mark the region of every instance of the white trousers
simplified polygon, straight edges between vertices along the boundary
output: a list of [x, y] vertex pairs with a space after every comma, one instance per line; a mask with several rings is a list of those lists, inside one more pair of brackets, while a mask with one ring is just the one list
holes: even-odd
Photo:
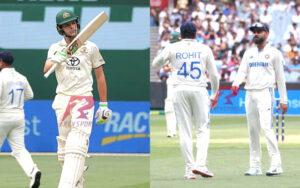
[[26, 174], [29, 178], [31, 177], [31, 173], [34, 167], [34, 163], [29, 153], [26, 149], [24, 143], [25, 118], [23, 112], [19, 112], [21, 113], [0, 113], [0, 149], [6, 137], [12, 150], [12, 156], [14, 156]]
[[246, 95], [245, 103], [247, 119], [248, 123], [249, 141], [250, 149], [250, 168], [261, 168], [261, 148], [260, 139], [261, 129], [263, 130], [266, 140], [267, 147], [269, 155], [271, 159], [271, 167], [281, 167], [281, 159], [277, 141], [274, 132], [272, 128], [273, 123], [273, 119], [274, 89], [272, 88], [266, 88], [268, 89], [256, 90], [247, 90]]
[[94, 101], [93, 97], [90, 92], [88, 96], [68, 96], [60, 94], [56, 95], [55, 99], [52, 106], [56, 113], [57, 120], [59, 133], [59, 136], [67, 140], [68, 133], [73, 129], [78, 129], [86, 133], [86, 134], [90, 134], [91, 132], [93, 120], [94, 110]]
[[69, 96], [58, 94], [56, 96], [52, 106], [56, 113], [59, 133], [59, 136], [57, 137], [58, 145], [57, 151], [58, 155], [58, 159], [63, 168], [62, 171], [60, 180], [59, 187], [68, 188], [72, 188], [76, 185], [80, 184], [82, 178], [86, 154], [87, 154], [89, 142], [89, 137], [91, 133], [93, 123], [94, 107], [94, 101], [93, 97], [90, 92], [87, 96]]
[[[187, 169], [202, 167], [206, 165], [207, 153], [209, 143], [210, 133], [209, 121], [209, 117], [210, 109], [209, 111], [210, 102], [208, 93], [206, 88], [193, 87], [189, 86], [179, 86], [174, 88], [173, 97], [174, 108], [179, 130], [181, 148], [186, 167]], [[194, 160], [193, 149], [193, 136], [192, 132], [193, 128], [193, 122], [195, 123], [196, 135], [196, 146], [197, 150], [196, 161]]]

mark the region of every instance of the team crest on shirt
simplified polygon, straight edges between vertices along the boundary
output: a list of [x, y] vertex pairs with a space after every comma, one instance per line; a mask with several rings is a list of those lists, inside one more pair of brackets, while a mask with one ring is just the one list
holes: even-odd
[[249, 59], [252, 59], [254, 57], [252, 56], [251, 55]]
[[267, 54], [265, 55], [265, 59], [269, 59], [270, 56]]
[[81, 53], [88, 53], [87, 48], [88, 47], [82, 47], [80, 50]]
[[65, 67], [69, 70], [80, 70], [80, 67], [78, 66], [80, 63], [80, 59], [76, 57], [72, 56], [72, 57], [68, 59], [67, 64], [69, 66]]

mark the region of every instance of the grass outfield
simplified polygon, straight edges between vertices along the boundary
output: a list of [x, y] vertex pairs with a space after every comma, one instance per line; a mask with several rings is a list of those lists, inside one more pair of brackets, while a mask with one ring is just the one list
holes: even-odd
[[[85, 182], [84, 187], [87, 188], [97, 188], [101, 187], [106, 188], [149, 188], [149, 157], [131, 156], [93, 156], [87, 159], [86, 163], [89, 167], [88, 171], [84, 173]], [[0, 155], [0, 188], [25, 188], [29, 187], [29, 180], [19, 165], [13, 157], [8, 155]], [[41, 171], [42, 171], [41, 188], [53, 188], [58, 187], [61, 169], [56, 156], [32, 156], [35, 163], [37, 163]]]
[[[185, 171], [184, 164], [179, 144], [179, 138], [166, 138], [166, 132], [165, 117], [162, 115], [151, 115], [151, 153], [150, 164], [151, 188], [179, 188], [186, 187], [191, 188], [195, 187], [216, 188], [251, 188], [255, 187], [260, 188], [270, 187], [275, 188], [293, 188], [300, 187], [300, 123], [300, 117], [286, 117], [285, 142], [279, 144], [282, 160], [284, 173], [280, 176], [268, 177], [266, 175], [253, 177], [244, 176], [243, 174], [249, 167], [249, 156], [248, 135], [246, 121], [246, 117], [240, 116], [211, 116], [211, 140], [208, 152], [208, 157], [207, 166], [214, 174], [215, 178], [203, 178], [198, 175], [196, 180], [184, 180], [183, 177]], [[263, 155], [262, 166], [263, 173], [269, 168], [270, 162], [263, 134], [261, 140], [265, 144], [262, 144]]]

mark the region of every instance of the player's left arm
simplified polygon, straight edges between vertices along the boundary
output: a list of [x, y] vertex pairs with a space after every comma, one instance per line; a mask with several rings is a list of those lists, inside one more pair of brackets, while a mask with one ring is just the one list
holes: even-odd
[[32, 99], [34, 95], [33, 92], [33, 91], [27, 79], [25, 81], [24, 96], [24, 101], [26, 101]]
[[217, 97], [217, 93], [219, 89], [219, 75], [217, 69], [217, 68], [213, 54], [211, 50], [209, 48], [208, 50], [208, 54], [206, 63], [209, 76], [211, 84], [212, 91], [211, 96], [211, 100], [213, 100]]
[[96, 124], [103, 124], [110, 120], [110, 119], [112, 115], [112, 111], [108, 108], [107, 97], [107, 89], [105, 77], [104, 73], [103, 68], [102, 66], [99, 67], [94, 69], [97, 81], [97, 86], [100, 99], [99, 107], [95, 115], [96, 120]]
[[219, 97], [219, 91], [218, 93], [219, 87], [219, 75], [217, 69], [217, 68], [213, 54], [211, 50], [209, 48], [208, 50], [208, 54], [206, 64], [209, 75], [210, 80], [211, 84], [212, 91], [211, 94], [210, 99], [212, 102], [211, 109], [214, 109], [217, 105]]
[[285, 79], [284, 72], [284, 67], [285, 63], [284, 59], [282, 55], [279, 51], [277, 51], [277, 55], [274, 59], [274, 61], [275, 77], [277, 84], [280, 97], [280, 104], [279, 109], [282, 109], [282, 114], [288, 113], [287, 112], [288, 108], [287, 103], [287, 96]]
[[96, 77], [97, 83], [97, 87], [99, 95], [100, 101], [98, 110], [96, 112], [95, 116], [96, 120], [96, 124], [101, 124], [105, 123], [110, 120], [110, 119], [112, 115], [112, 111], [108, 108], [107, 97], [107, 86], [105, 76], [103, 69], [103, 66], [105, 63], [102, 56], [101, 55], [98, 48], [95, 46], [93, 47], [92, 48], [92, 57], [91, 55], [92, 67], [94, 68], [94, 72]]
[[100, 100], [100, 102], [107, 102], [107, 88], [105, 76], [103, 69], [103, 67], [101, 66], [99, 67], [94, 69], [95, 74], [97, 82], [97, 86]]

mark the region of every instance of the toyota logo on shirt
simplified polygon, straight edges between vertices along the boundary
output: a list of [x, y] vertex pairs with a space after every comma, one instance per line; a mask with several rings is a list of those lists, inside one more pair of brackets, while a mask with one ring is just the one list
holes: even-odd
[[68, 59], [67, 64], [70, 66], [75, 66], [79, 65], [80, 61], [79, 58], [72, 56], [72, 57]]

